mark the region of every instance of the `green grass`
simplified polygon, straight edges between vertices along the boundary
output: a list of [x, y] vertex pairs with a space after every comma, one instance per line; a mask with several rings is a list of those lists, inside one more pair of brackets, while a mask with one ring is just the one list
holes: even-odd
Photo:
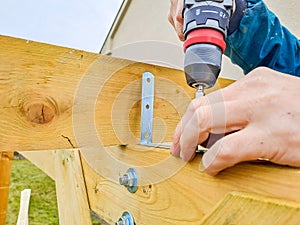
[[[6, 225], [15, 225], [17, 222], [20, 204], [20, 195], [22, 190], [27, 189], [31, 189], [30, 203], [29, 210], [29, 225], [57, 225], [59, 224], [57, 203], [55, 182], [42, 171], [27, 160], [14, 160], [12, 166], [11, 180], [10, 184], [9, 201], [8, 208]], [[99, 218], [93, 212], [92, 217], [92, 222], [94, 225], [107, 224]]]
[[16, 225], [19, 210], [20, 200], [20, 194], [22, 190], [27, 189], [31, 189], [31, 193], [29, 213], [29, 225], [59, 225], [57, 206], [55, 186], [55, 182], [43, 172], [28, 161], [26, 160], [14, 160], [13, 162], [9, 197], [9, 201], [6, 225]]

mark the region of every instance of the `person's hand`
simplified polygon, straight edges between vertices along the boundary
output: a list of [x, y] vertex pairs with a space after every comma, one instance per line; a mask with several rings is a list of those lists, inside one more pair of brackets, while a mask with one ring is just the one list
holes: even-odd
[[210, 133], [225, 133], [236, 131], [220, 139], [214, 144], [210, 148], [204, 155], [202, 159], [202, 165], [207, 173], [211, 175], [215, 175], [219, 172], [240, 162], [255, 160], [259, 158], [267, 159], [274, 163], [299, 167], [300, 163], [300, 106], [299, 102], [300, 96], [300, 78], [280, 73], [267, 68], [257, 68], [241, 79], [226, 88], [219, 90], [200, 98], [193, 100], [189, 106], [187, 111], [178, 125], [175, 132], [173, 144], [171, 148], [172, 155], [179, 157], [186, 161], [192, 160], [195, 155], [195, 147], [207, 139]]
[[[172, 25], [177, 33], [178, 36], [181, 41], [183, 41], [185, 40], [183, 32], [183, 14], [182, 16], [183, 10], [183, 4], [184, 4], [183, 0], [170, 0], [170, 6], [168, 15], [168, 19], [169, 21]], [[234, 13], [236, 7], [236, 3], [234, 0], [233, 2], [233, 11]]]
[[183, 7], [183, 0], [170, 0], [170, 7], [168, 17], [169, 22], [172, 24], [175, 29], [180, 40], [183, 41], [185, 40], [183, 33], [183, 19], [182, 15]]

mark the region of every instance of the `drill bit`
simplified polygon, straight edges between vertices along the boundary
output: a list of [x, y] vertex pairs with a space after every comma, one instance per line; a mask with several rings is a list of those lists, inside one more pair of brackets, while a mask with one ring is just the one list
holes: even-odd
[[200, 84], [197, 88], [196, 93], [195, 91], [195, 96], [193, 97], [197, 98], [200, 97], [205, 96], [204, 90], [204, 86]]

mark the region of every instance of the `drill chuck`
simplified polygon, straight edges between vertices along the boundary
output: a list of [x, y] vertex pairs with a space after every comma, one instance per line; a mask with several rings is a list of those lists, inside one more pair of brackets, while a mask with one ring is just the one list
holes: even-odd
[[196, 88], [200, 86], [207, 88], [212, 87], [215, 83], [221, 70], [222, 56], [226, 48], [225, 39], [227, 32], [232, 8], [233, 0], [217, 0], [213, 1], [193, 0], [185, 0], [184, 5], [183, 18], [184, 16], [184, 33], [185, 37], [184, 48], [185, 53], [184, 68], [187, 82], [189, 86]]
[[214, 45], [208, 44], [195, 44], [187, 49], [185, 57], [184, 68], [187, 82], [189, 86], [196, 88], [200, 85], [206, 88], [212, 87], [215, 83], [219, 73], [220, 73], [221, 66], [222, 52], [220, 48]]

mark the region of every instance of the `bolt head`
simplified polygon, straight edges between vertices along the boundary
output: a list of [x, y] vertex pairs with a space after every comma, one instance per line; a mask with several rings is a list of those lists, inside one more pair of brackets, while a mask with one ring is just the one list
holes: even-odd
[[128, 174], [124, 174], [123, 176], [119, 177], [119, 184], [121, 185], [125, 185], [123, 186], [129, 185], [129, 180], [130, 182]]

